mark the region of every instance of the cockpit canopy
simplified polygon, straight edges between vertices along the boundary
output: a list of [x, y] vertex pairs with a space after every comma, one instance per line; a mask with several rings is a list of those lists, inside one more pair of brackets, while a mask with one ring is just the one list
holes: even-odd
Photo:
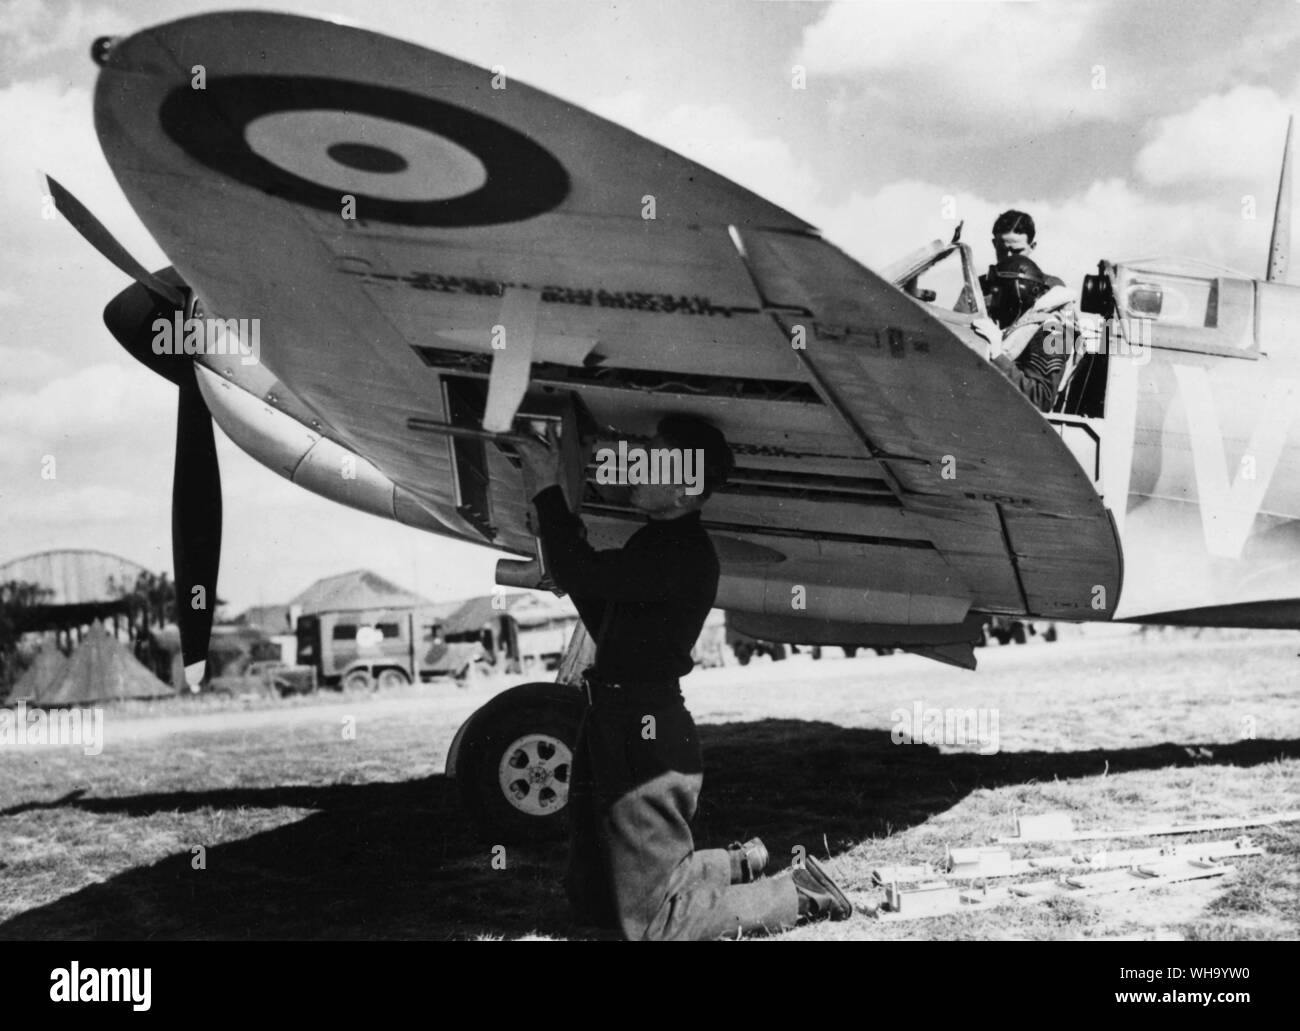
[[1149, 342], [1152, 347], [1252, 357], [1257, 351], [1255, 332], [1255, 281], [1225, 268], [1183, 259], [1157, 258], [1116, 263], [1101, 262], [1097, 275], [1086, 276], [1081, 299], [1081, 311], [1105, 317], [1149, 322]]

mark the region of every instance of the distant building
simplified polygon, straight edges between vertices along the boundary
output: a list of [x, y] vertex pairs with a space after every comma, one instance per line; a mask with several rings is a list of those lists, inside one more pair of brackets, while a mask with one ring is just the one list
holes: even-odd
[[[137, 601], [127, 597], [147, 570], [137, 563], [117, 555], [93, 549], [48, 550], [0, 563], [0, 583], [31, 583], [45, 592], [38, 603], [15, 610], [16, 631], [23, 636], [16, 652], [0, 664], [0, 698], [7, 694], [8, 686], [24, 665], [31, 664], [31, 670], [49, 672], [62, 665], [55, 660], [71, 655], [101, 625], [116, 641], [126, 643], [160, 680], [166, 680], [167, 664], [152, 653], [141, 615], [132, 611]], [[85, 658], [109, 654], [96, 643], [79, 661], [78, 672], [99, 670], [99, 664]]]
[[49, 592], [37, 606], [24, 610], [22, 630], [75, 632], [99, 620], [113, 621], [116, 616], [125, 622], [130, 612], [129, 602], [121, 596], [132, 589], [145, 568], [123, 557], [92, 549], [64, 549], [41, 552], [8, 561], [0, 566], [0, 582], [23, 582], [35, 584]]
[[289, 602], [288, 609], [293, 624], [301, 614], [316, 615], [321, 613], [373, 609], [403, 609], [426, 608], [436, 605], [428, 599], [405, 589], [369, 570], [359, 569], [318, 580]]

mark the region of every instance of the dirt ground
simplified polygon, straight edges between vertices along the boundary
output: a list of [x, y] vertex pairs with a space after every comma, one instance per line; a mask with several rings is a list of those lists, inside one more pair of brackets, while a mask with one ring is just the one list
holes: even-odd
[[[0, 746], [0, 938], [429, 938], [573, 936], [559, 887], [563, 843], [509, 847], [504, 871], [470, 830], [443, 764], [458, 724], [505, 681], [462, 688], [436, 683], [385, 696], [327, 695], [281, 702], [158, 702], [106, 710], [104, 752], [90, 757], [75, 746]], [[983, 650], [973, 675], [907, 655], [792, 660], [697, 671], [684, 684], [706, 748], [707, 780], [695, 833], [702, 846], [762, 835], [780, 868], [799, 847], [822, 857], [863, 907], [879, 901], [869, 873], [882, 863], [942, 862], [946, 846], [985, 844], [1014, 830], [1015, 816], [1066, 810], [1080, 829], [1244, 816], [1300, 808], [1300, 635], [1263, 633], [1086, 637]], [[1300, 931], [1300, 823], [1247, 831], [1269, 854], [1242, 860], [1229, 880], [901, 922], [883, 922], [866, 915], [775, 936], [788, 939], [947, 938], [1295, 938]], [[997, 741], [895, 743], [895, 729], [917, 709], [981, 710]], [[1022, 856], [1077, 851], [1084, 845], [1015, 846]], [[1100, 841], [1086, 850], [1149, 844]]]

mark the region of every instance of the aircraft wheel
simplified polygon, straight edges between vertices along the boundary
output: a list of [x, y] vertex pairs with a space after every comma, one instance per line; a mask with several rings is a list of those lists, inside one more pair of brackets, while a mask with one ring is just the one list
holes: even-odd
[[552, 683], [526, 684], [501, 693], [471, 716], [464, 729], [455, 768], [462, 801], [484, 838], [494, 843], [517, 843], [561, 837], [567, 830], [566, 810], [572, 773], [573, 751], [582, 714], [582, 701], [576, 689]]
[[1027, 642], [1027, 636], [1025, 624], [1017, 622], [1012, 626], [1011, 637], [1017, 645], [1022, 645]]
[[753, 652], [749, 646], [742, 644], [735, 645], [734, 652], [738, 663], [742, 666], [748, 665], [752, 658]]

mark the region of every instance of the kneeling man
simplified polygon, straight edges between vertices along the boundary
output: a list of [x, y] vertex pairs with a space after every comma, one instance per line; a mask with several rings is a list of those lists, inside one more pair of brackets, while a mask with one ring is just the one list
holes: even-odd
[[642, 483], [632, 487], [631, 502], [648, 520], [620, 549], [596, 551], [586, 542], [583, 524], [568, 508], [560, 486], [559, 448], [555, 437], [519, 444], [526, 488], [538, 515], [538, 530], [550, 575], [572, 598], [596, 645], [596, 659], [586, 678], [588, 705], [576, 744], [569, 799], [571, 834], [566, 890], [578, 922], [613, 929], [632, 940], [702, 940], [751, 931], [786, 929], [803, 919], [846, 919], [853, 911], [847, 899], [812, 856], [806, 857], [787, 875], [761, 877], [768, 853], [758, 839], [731, 848], [696, 851], [690, 827], [702, 784], [702, 754], [695, 724], [684, 704], [678, 679], [693, 670], [691, 652], [716, 597], [720, 563], [699, 515], [704, 502], [729, 474], [733, 456], [720, 430], [692, 416], [663, 418], [649, 448], [680, 451], [675, 469], [703, 468], [702, 483]]

